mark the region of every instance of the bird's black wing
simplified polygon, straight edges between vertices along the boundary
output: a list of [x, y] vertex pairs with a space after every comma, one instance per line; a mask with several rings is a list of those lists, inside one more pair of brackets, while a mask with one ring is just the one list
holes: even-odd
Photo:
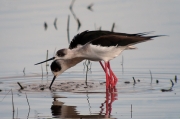
[[98, 45], [107, 47], [112, 46], [126, 46], [133, 45], [138, 43], [143, 42], [150, 40], [152, 40], [152, 38], [156, 37], [160, 37], [158, 36], [137, 36], [139, 35], [135, 36], [126, 36], [120, 35], [114, 34], [116, 35], [108, 35], [99, 37], [89, 42], [88, 44]]
[[[81, 33], [76, 35], [72, 40], [69, 46], [69, 49], [71, 49], [75, 48], [79, 45], [84, 45], [89, 42], [99, 38], [99, 37], [112, 35], [123, 36], [130, 36], [128, 37], [132, 36], [130, 37], [140, 36], [138, 37], [145, 35], [149, 33], [149, 32], [140, 33], [132, 34], [120, 33], [108, 31], [85, 31]], [[110, 40], [109, 42], [111, 42]]]

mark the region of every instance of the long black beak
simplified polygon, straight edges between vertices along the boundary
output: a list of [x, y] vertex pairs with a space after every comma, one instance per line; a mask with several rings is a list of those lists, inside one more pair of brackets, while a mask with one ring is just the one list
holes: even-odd
[[48, 61], [53, 60], [56, 58], [54, 57], [53, 57], [49, 59], [35, 64], [36, 65], [43, 63]]
[[53, 83], [56, 78], [56, 76], [54, 76], [52, 81], [49, 87], [50, 90]]

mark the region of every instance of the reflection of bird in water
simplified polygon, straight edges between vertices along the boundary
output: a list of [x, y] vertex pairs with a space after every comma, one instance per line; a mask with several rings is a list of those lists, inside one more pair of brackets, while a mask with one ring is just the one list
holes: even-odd
[[[58, 101], [55, 97], [54, 100], [52, 103], [53, 105], [51, 106], [51, 110], [53, 117], [60, 118], [110, 118], [113, 107], [112, 108], [112, 104], [116, 99], [117, 101], [117, 89], [115, 87], [110, 90], [106, 90], [106, 96], [105, 96], [106, 98], [104, 103], [101, 103], [100, 109], [99, 113], [95, 114], [92, 114], [91, 111], [88, 113], [90, 114], [84, 115], [80, 115], [80, 113], [76, 111], [76, 106], [72, 106], [64, 105], [64, 102]], [[89, 105], [90, 105], [89, 99], [91, 97], [87, 96], [87, 98]], [[90, 108], [94, 108], [91, 106], [89, 108], [90, 109]], [[87, 108], [85, 109], [89, 109], [88, 108]], [[105, 111], [104, 109], [105, 107]]]
[[[94, 61], [99, 61], [106, 74], [106, 88], [112, 87], [116, 85], [117, 81], [116, 77], [112, 71], [109, 61], [120, 55], [123, 50], [129, 49], [133, 49], [136, 48], [132, 46], [132, 45], [150, 40], [153, 40], [150, 38], [159, 37], [157, 36], [144, 36], [149, 33], [145, 33], [129, 34], [123, 33], [119, 33], [107, 31], [85, 31], [75, 36], [73, 40], [71, 42], [69, 46], [69, 48], [58, 50], [55, 57], [51, 58], [47, 60], [36, 64], [36, 65], [51, 60], [57, 60], [59, 61], [54, 61], [51, 65], [51, 69], [54, 75], [54, 77], [51, 83], [50, 87], [50, 89], [56, 77], [62, 73], [62, 67], [66, 67], [66, 69], [70, 68], [70, 67], [60, 63], [59, 59], [60, 60], [69, 60], [69, 62], [73, 61], [71, 66], [73, 66], [81, 60], [86, 59]], [[103, 60], [105, 64], [105, 69], [101, 62]]]
[[76, 107], [77, 106], [72, 106], [64, 105], [64, 103], [60, 101], [58, 101], [55, 97], [53, 103], [52, 101], [53, 105], [51, 107], [52, 116], [58, 118], [103, 118], [106, 116], [99, 114], [101, 115], [81, 115], [77, 112]]
[[52, 115], [56, 117], [67, 118], [72, 117], [76, 117], [78, 114], [76, 110], [76, 106], [68, 106], [63, 104], [65, 103], [58, 101], [55, 97], [53, 103], [52, 101], [53, 105], [51, 107]]
[[53, 105], [51, 107], [53, 117], [54, 116], [62, 115], [61, 114], [61, 110], [62, 106], [64, 103], [63, 102], [59, 102], [58, 99], [57, 101], [55, 97], [53, 103], [52, 101]]
[[44, 29], [47, 30], [48, 25], [46, 24], [48, 23], [44, 22]]
[[54, 26], [57, 31], [57, 18], [55, 18], [54, 22]]

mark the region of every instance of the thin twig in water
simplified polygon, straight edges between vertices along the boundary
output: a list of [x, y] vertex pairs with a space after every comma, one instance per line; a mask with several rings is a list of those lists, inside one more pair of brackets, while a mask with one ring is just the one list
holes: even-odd
[[73, 10], [73, 7], [75, 0], [72, 0], [72, 1], [69, 8], [70, 8], [70, 10], [75, 20], [77, 21], [78, 25], [78, 29], [76, 30], [79, 30], [81, 26], [80, 20], [77, 18]]
[[75, 1], [76, 0], [72, 0], [72, 1], [70, 5], [70, 10], [72, 10], [73, 5]]
[[151, 81], [151, 85], [152, 83], [153, 78], [152, 75], [151, 70], [149, 70], [150, 71]]
[[88, 9], [91, 11], [93, 11], [92, 7], [93, 5], [93, 3], [91, 3], [91, 4], [87, 6], [87, 10]]
[[83, 67], [84, 65], [83, 71], [84, 73], [85, 69], [85, 62], [83, 62]]
[[24, 76], [25, 74], [25, 66], [23, 70]]
[[11, 90], [9, 90], [7, 94], [6, 92], [6, 94], [2, 99], [0, 102], [2, 102], [7, 95]]
[[48, 23], [44, 22], [44, 29], [47, 30], [48, 25], [46, 24]]
[[56, 47], [54, 50], [53, 58], [54, 57], [56, 52]]
[[22, 85], [18, 82], [17, 83], [23, 91], [23, 89], [24, 89]]
[[27, 118], [29, 118], [30, 108], [29, 102], [27, 96], [27, 94], [25, 93], [27, 101], [29, 108], [29, 110]]
[[[48, 75], [48, 67], [49, 65], [47, 61], [46, 64], [46, 71]], [[48, 60], [48, 49], [47, 51], [46, 60]]]
[[29, 108], [30, 110], [29, 100], [28, 102], [27, 94], [25, 93], [27, 101]]
[[97, 29], [95, 22], [94, 25], [95, 30], [101, 30], [101, 26], [98, 28]]
[[174, 79], [177, 84], [177, 77], [176, 74]]
[[89, 106], [89, 112], [91, 116], [91, 106], [90, 105], [88, 93], [87, 94], [87, 99]]
[[131, 105], [131, 119], [132, 117], [132, 103]]
[[111, 30], [111, 32], [114, 32], [115, 23], [113, 23]]
[[[86, 81], [85, 82], [87, 86], [87, 74], [90, 70], [91, 72], [91, 62], [88, 60], [87, 60], [83, 63], [84, 67], [84, 70], [86, 65]], [[87, 62], [89, 63], [86, 63]], [[90, 67], [89, 68], [89, 66], [90, 66]]]
[[55, 18], [54, 22], [54, 26], [57, 31], [57, 23], [56, 25], [57, 21], [57, 18]]
[[171, 88], [175, 85], [174, 84], [172, 80], [170, 79], [172, 85]]
[[43, 78], [43, 68], [41, 63], [42, 76], [42, 80]]
[[123, 68], [124, 64], [124, 59], [122, 54], [122, 60], [121, 64], [122, 68], [122, 73], [124, 73], [124, 66]]
[[16, 118], [18, 119], [18, 107], [17, 109], [17, 113]]
[[133, 77], [134, 84], [136, 84], [135, 78]]
[[15, 111], [14, 107], [13, 96], [13, 92], [11, 88], [12, 98], [12, 103], [13, 113]]
[[172, 89], [174, 85], [173, 81], [170, 79], [171, 83], [171, 87], [168, 89], [161, 89], [162, 92], [168, 92], [172, 91]]
[[85, 61], [86, 69], [86, 86], [87, 84], [87, 79], [88, 67], [89, 64], [86, 64], [86, 61], [90, 61], [88, 60]]
[[81, 23], [79, 19], [78, 18], [76, 19], [78, 24], [78, 29], [76, 30], [79, 30], [81, 26]]
[[70, 45], [70, 41], [69, 30], [69, 25], [70, 19], [70, 15], [68, 15], [67, 26], [67, 34], [68, 42]]

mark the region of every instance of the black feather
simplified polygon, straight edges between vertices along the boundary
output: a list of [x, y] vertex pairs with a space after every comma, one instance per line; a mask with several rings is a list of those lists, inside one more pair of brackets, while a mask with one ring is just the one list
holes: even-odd
[[150, 39], [154, 37], [159, 37], [157, 36], [143, 36], [149, 34], [150, 32], [137, 33], [135, 34], [120, 33], [108, 31], [85, 31], [81, 33], [76, 35], [72, 40], [69, 46], [70, 49], [76, 48], [79, 45], [84, 45], [89, 42], [90, 42], [95, 45], [108, 46], [114, 46], [119, 45], [124, 46], [130, 43], [135, 43], [142, 42], [146, 40]]

